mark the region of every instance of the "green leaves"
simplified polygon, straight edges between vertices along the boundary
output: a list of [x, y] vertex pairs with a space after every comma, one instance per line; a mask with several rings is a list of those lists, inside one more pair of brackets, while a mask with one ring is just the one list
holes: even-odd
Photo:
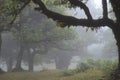
[[33, 29], [28, 26], [26, 27], [21, 27], [23, 28], [19, 31], [16, 30], [14, 33], [14, 37], [15, 36], [17, 41], [20, 42], [21, 42], [22, 39], [22, 42], [29, 42], [27, 43], [32, 42], [37, 42], [41, 40], [43, 39], [41, 38], [44, 38], [40, 31], [38, 30], [34, 31]]
[[64, 40], [71, 39], [75, 37], [75, 34], [73, 32], [72, 34], [73, 30], [72, 29], [64, 28], [65, 29], [61, 28], [56, 28], [58, 27], [54, 28], [51, 32], [48, 33], [48, 37], [50, 37], [54, 39], [55, 40]]
[[8, 15], [13, 15], [17, 13], [17, 12], [20, 8], [22, 4], [19, 0], [10, 0], [6, 2], [5, 1], [4, 8], [6, 11]]

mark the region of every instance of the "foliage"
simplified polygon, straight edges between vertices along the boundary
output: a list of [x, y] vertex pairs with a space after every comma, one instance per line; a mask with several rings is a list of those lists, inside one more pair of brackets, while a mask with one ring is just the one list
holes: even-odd
[[101, 77], [105, 75], [101, 72], [103, 71], [97, 70], [87, 70], [87, 71], [80, 73], [74, 75], [69, 77], [65, 78], [65, 80], [98, 80], [103, 78]]
[[61, 76], [70, 76], [74, 75], [74, 71], [72, 70], [65, 70], [61, 72]]
[[66, 77], [68, 77], [64, 79], [70, 78], [68, 79], [73, 80], [100, 80], [98, 79], [109, 80], [109, 79], [112, 80], [110, 79], [111, 77], [111, 72], [113, 75], [113, 71], [117, 72], [115, 71], [117, 66], [117, 61], [115, 60], [111, 61], [113, 60], [96, 60], [90, 59], [85, 62], [83, 62], [78, 65], [76, 69], [72, 70], [67, 70], [62, 72], [62, 76]]
[[[56, 6], [63, 6], [67, 8], [76, 8], [74, 5], [70, 4], [71, 3], [67, 0], [51, 0], [53, 1], [48, 0], [44, 0], [44, 3], [48, 4], [46, 5], [53, 4]], [[85, 3], [89, 0], [79, 0], [82, 1], [84, 3]]]
[[91, 68], [88, 64], [84, 63], [80, 63], [77, 67], [77, 69], [75, 70], [77, 73], [86, 71], [87, 70]]
[[[48, 33], [48, 36], [52, 38], [52, 37], [56, 40], [62, 38], [65, 40], [70, 40], [71, 38], [71, 40], [75, 38], [76, 34], [75, 36], [75, 33], [73, 29], [63, 28], [65, 29], [57, 28], [52, 29], [54, 30], [50, 30], [52, 31]], [[61, 37], [60, 38], [60, 36], [61, 36]]]
[[[20, 26], [16, 26], [14, 30], [13, 30], [15, 37], [16, 35], [16, 40], [17, 38], [19, 42], [21, 37], [22, 37], [23, 42], [38, 42], [38, 43], [42, 41], [47, 41], [49, 37], [50, 41], [55, 41], [57, 42], [64, 39], [72, 39], [76, 37], [76, 34], [74, 30], [72, 29], [66, 29], [68, 28], [63, 29], [54, 27], [56, 26], [54, 22], [51, 20], [46, 19], [43, 15], [39, 15], [39, 18], [37, 15], [34, 11], [27, 7], [26, 8], [24, 11], [25, 12], [20, 14], [23, 15], [18, 18], [19, 19], [17, 23], [17, 25], [21, 25]], [[51, 9], [52, 7], [52, 10], [58, 11], [56, 8], [50, 6]], [[64, 13], [65, 12], [61, 10], [64, 10], [60, 8], [60, 9], [59, 13], [60, 12]], [[30, 6], [33, 8], [33, 5]], [[53, 1], [48, 1], [51, 2]], [[37, 25], [32, 25], [35, 24]], [[20, 28], [21, 26], [21, 30]], [[47, 0], [46, 1], [47, 3]], [[33, 24], [30, 24], [31, 23]]]
[[[65, 28], [66, 29], [56, 28], [51, 29], [53, 30], [47, 31], [47, 28], [50, 29], [48, 28], [52, 26], [52, 22], [51, 24], [50, 21], [44, 21], [44, 23], [43, 21], [41, 25], [41, 22], [38, 27], [36, 29], [32, 29], [34, 28], [28, 26], [24, 26], [20, 32], [19, 32], [15, 30], [13, 32], [15, 33], [13, 34], [16, 38], [14, 39], [17, 39], [18, 43], [20, 41], [21, 43], [20, 39], [21, 40], [22, 37], [22, 42], [25, 42], [29, 43], [34, 42], [32, 43], [37, 42], [38, 43], [48, 41], [48, 38], [50, 43], [50, 41], [58, 43], [59, 41], [63, 40], [67, 40], [74, 39], [76, 37], [75, 33], [73, 29], [69, 29]], [[44, 32], [44, 31], [46, 27], [46, 32]]]
[[[25, 54], [23, 58], [25, 62], [27, 58], [28, 60], [28, 54], [30, 53], [28, 52], [27, 52], [29, 50], [32, 48], [34, 51], [33, 53], [34, 55], [39, 54], [44, 54], [48, 52], [51, 48], [56, 48], [60, 46], [61, 48], [61, 44], [63, 41], [64, 39], [65, 44], [62, 44], [62, 46], [66, 45], [68, 39], [69, 40], [74, 40], [72, 39], [76, 38], [76, 34], [77, 34], [74, 30], [73, 28], [67, 29], [69, 28], [65, 28], [63, 29], [55, 26], [57, 25], [53, 22], [53, 21], [49, 19], [50, 20], [46, 19], [47, 18], [43, 15], [41, 14], [40, 13], [38, 17], [38, 13], [34, 12], [32, 8], [31, 10], [29, 7], [26, 7], [26, 8], [20, 15], [17, 21], [16, 20], [16, 25], [13, 29], [12, 27], [13, 36], [14, 34], [14, 39], [20, 44], [24, 44], [24, 45], [26, 49], [27, 50], [25, 53], [25, 50], [24, 52]], [[38, 62], [37, 60], [40, 60], [41, 60], [41, 61], [39, 61], [40, 63], [42, 60], [40, 59], [43, 59], [44, 60], [48, 58], [46, 58], [42, 56], [43, 57], [37, 57], [36, 61], [37, 61], [38, 64]], [[30, 6], [33, 8], [33, 5]], [[72, 44], [70, 44], [67, 45], [68, 46]], [[28, 53], [27, 55], [26, 52], [27, 53]], [[33, 25], [34, 24], [36, 25]]]
[[26, 1], [20, 0], [0, 0], [0, 24], [1, 22], [0, 26], [0, 30], [1, 32], [4, 31], [10, 31], [10, 30], [13, 26], [13, 24], [17, 18], [18, 16], [26, 6], [29, 2], [31, 0], [24, 0]]
[[96, 60], [90, 59], [88, 60], [86, 61], [88, 62], [83, 62], [79, 64], [78, 65], [76, 69], [74, 70], [77, 72], [83, 72], [89, 69], [93, 69], [92, 70], [96, 69], [101, 70], [107, 74], [112, 72], [110, 71], [114, 71], [112, 70], [116, 69], [117, 65], [117, 61], [115, 60], [111, 61], [113, 60]]

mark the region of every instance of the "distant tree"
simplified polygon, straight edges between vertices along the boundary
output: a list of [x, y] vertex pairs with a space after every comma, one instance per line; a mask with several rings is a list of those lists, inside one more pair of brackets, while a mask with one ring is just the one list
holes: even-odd
[[118, 56], [117, 51], [116, 40], [115, 42], [114, 36], [111, 31], [112, 30], [108, 29], [106, 30], [102, 33], [103, 37], [101, 40], [104, 39], [103, 43], [105, 44], [104, 48], [103, 49], [102, 58], [107, 59], [112, 59], [117, 57]]
[[[27, 10], [19, 16], [19, 19], [17, 23], [16, 22], [16, 27], [11, 30], [13, 30], [13, 34], [15, 37], [15, 38], [20, 45], [20, 49], [17, 60], [16, 69], [17, 70], [21, 70], [21, 63], [23, 55], [25, 52], [26, 49], [28, 53], [29, 65], [29, 71], [33, 71], [33, 62], [35, 54], [44, 54], [48, 52], [48, 50], [52, 48], [53, 47], [55, 47], [61, 49], [63, 48], [58, 45], [64, 40], [74, 39], [76, 34], [75, 33], [73, 29], [69, 29], [65, 28], [67, 29], [56, 28], [54, 23], [52, 22], [54, 21], [48, 20], [44, 17], [46, 16], [40, 15], [36, 12], [33, 11], [33, 9], [26, 8], [25, 10]], [[39, 16], [39, 17], [37, 16], [38, 14]], [[23, 15], [25, 16], [20, 16]], [[37, 25], [32, 25], [35, 24]], [[62, 64], [62, 61], [61, 62]]]
[[[35, 9], [38, 10], [42, 11], [42, 13], [46, 15], [48, 18], [52, 18], [53, 20], [58, 21], [63, 24], [64, 24], [66, 25], [61, 27], [69, 26], [73, 25], [74, 26], [82, 25], [80, 26], [87, 26], [89, 28], [93, 29], [93, 30], [98, 28], [102, 26], [107, 26], [112, 29], [113, 32], [117, 41], [118, 50], [120, 53], [119, 49], [120, 51], [120, 44], [119, 40], [120, 41], [119, 30], [120, 14], [119, 16], [120, 10], [119, 11], [120, 6], [120, 2], [117, 0], [110, 0], [111, 5], [112, 3], [113, 10], [115, 14], [116, 18], [116, 21], [114, 21], [108, 18], [108, 13], [107, 0], [102, 0], [103, 16], [101, 19], [96, 19], [95, 21], [92, 17], [88, 7], [81, 1], [77, 0], [76, 1], [72, 0], [64, 1], [66, 0], [61, 1], [60, 5], [61, 4], [68, 2], [74, 6], [72, 7], [79, 7], [83, 9], [87, 17], [87, 19], [78, 19], [74, 17], [62, 15], [53, 11], [49, 10], [41, 0], [34, 0], [32, 1], [36, 4], [40, 6], [39, 7]], [[118, 65], [118, 67], [120, 67], [120, 63]], [[119, 58], [119, 62], [120, 62], [120, 58]], [[120, 57], [120, 55], [118, 55], [119, 57]]]
[[[111, 6], [112, 4], [113, 12], [115, 13], [116, 21], [114, 21], [108, 17], [108, 7], [107, 0], [102, 0], [102, 6], [101, 6], [103, 10], [103, 17], [99, 19], [93, 19], [88, 7], [87, 7], [85, 3], [84, 3], [80, 0], [61, 0], [57, 2], [60, 2], [60, 5], [65, 4], [72, 5], [69, 7], [74, 7], [72, 8], [78, 7], [84, 10], [85, 14], [87, 17], [87, 19], [80, 19], [70, 16], [62, 15], [53, 11], [49, 10], [43, 2], [42, 0], [32, 0], [34, 2], [32, 3], [34, 3], [40, 7], [34, 8], [39, 11], [40, 11], [44, 14], [49, 18], [51, 18], [56, 21], [62, 24], [65, 24], [60, 27], [72, 26], [70, 25], [77, 26], [85, 26], [92, 29], [93, 30], [98, 28], [102, 26], [107, 26], [112, 29], [114, 35], [117, 42], [118, 50], [118, 54], [119, 60], [117, 61], [119, 61], [118, 65], [118, 69], [120, 69], [120, 34], [119, 36], [120, 32], [120, 8], [119, 10], [120, 6], [120, 1], [118, 0], [110, 0]], [[18, 2], [20, 5], [21, 3], [21, 6], [17, 8], [15, 7], [16, 8], [14, 13], [16, 13], [15, 15], [19, 13], [21, 10], [22, 9], [23, 9], [25, 5], [29, 4], [31, 1], [31, 0], [27, 0], [23, 1], [24, 0], [17, 0], [19, 1], [15, 1]], [[1, 30], [3, 29], [2, 27]], [[47, 1], [49, 0], [45, 0]], [[55, 5], [54, 3], [53, 5]]]
[[2, 34], [2, 41], [3, 39], [2, 43], [1, 52], [1, 57], [4, 61], [5, 62], [6, 62], [7, 67], [8, 71], [12, 71], [13, 66], [16, 60], [16, 56], [19, 49], [18, 45], [14, 39], [14, 38], [11, 32], [5, 32], [3, 33]]

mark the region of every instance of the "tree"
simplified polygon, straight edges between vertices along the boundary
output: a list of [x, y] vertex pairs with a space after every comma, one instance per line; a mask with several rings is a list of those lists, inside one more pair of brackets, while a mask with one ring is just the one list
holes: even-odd
[[15, 61], [16, 61], [16, 57], [18, 49], [18, 45], [16, 43], [14, 39], [13, 41], [14, 38], [11, 32], [6, 32], [2, 33], [2, 41], [3, 39], [1, 50], [1, 57], [5, 62], [6, 60], [6, 63], [8, 71], [12, 71], [13, 66]]
[[[107, 0], [102, 0], [102, 6], [101, 6], [103, 9], [103, 17], [99, 19], [93, 19], [90, 12], [88, 7], [87, 7], [85, 3], [81, 2], [84, 0], [61, 0], [59, 1], [61, 5], [64, 4], [68, 4], [66, 3], [73, 5], [70, 7], [79, 7], [84, 10], [85, 14], [87, 17], [87, 19], [80, 19], [70, 16], [63, 15], [50, 10], [46, 7], [45, 2], [44, 4], [42, 0], [32, 0], [33, 2], [34, 3], [40, 7], [38, 7], [34, 9], [40, 11], [44, 14], [49, 18], [52, 18], [53, 20], [61, 23], [65, 25], [60, 27], [72, 26], [70, 25], [75, 26], [81, 25], [79, 26], [85, 26], [94, 30], [94, 29], [98, 28], [102, 26], [107, 26], [112, 29], [114, 35], [117, 42], [118, 50], [118, 60], [119, 58], [118, 68], [120, 71], [120, 37], [119, 33], [120, 35], [119, 29], [120, 31], [120, 8], [119, 10], [120, 6], [120, 1], [118, 0], [110, 0], [110, 2], [111, 4], [116, 17], [116, 21], [114, 21], [111, 19], [109, 19], [108, 14]], [[19, 0], [18, 2], [22, 4], [22, 5], [23, 7], [20, 7], [22, 8], [19, 8], [20, 10], [17, 9], [17, 15], [21, 10], [25, 5], [27, 5], [29, 3], [30, 3], [31, 0]], [[44, 0], [46, 1], [48, 0]]]
[[[107, 26], [112, 29], [113, 32], [117, 41], [118, 51], [119, 53], [120, 54], [120, 38], [119, 33], [120, 25], [119, 21], [120, 23], [120, 13], [119, 15], [120, 11], [119, 9], [120, 7], [120, 2], [117, 0], [110, 0], [110, 2], [112, 5], [114, 13], [115, 11], [116, 21], [114, 21], [108, 18], [108, 11], [107, 2], [106, 0], [102, 0], [103, 16], [101, 19], [96, 19], [95, 21], [92, 17], [88, 7], [81, 1], [77, 0], [68, 0], [70, 4], [74, 5], [74, 7], [79, 7], [83, 9], [87, 17], [87, 19], [80, 19], [74, 18], [76, 17], [62, 15], [58, 13], [52, 11], [47, 8], [43, 2], [44, 1], [38, 0], [33, 0], [33, 2], [37, 5], [39, 5], [39, 7], [35, 8], [36, 10], [41, 11], [42, 11], [42, 13], [46, 15], [48, 18], [52, 18], [53, 20], [58, 21], [64, 24], [65, 24], [65, 26], [61, 26], [61, 27], [72, 26], [70, 25], [76, 26], [80, 25], [81, 26], [86, 26], [86, 27], [95, 29], [102, 26]], [[120, 69], [120, 58], [119, 59], [118, 69], [119, 67]], [[64, 1], [66, 0], [62, 0]], [[119, 57], [120, 57], [120, 56], [119, 54]]]
[[[22, 70], [21, 69], [21, 63], [23, 55], [25, 50], [27, 50], [28, 56], [30, 56], [26, 58], [28, 58], [29, 71], [33, 71], [33, 65], [34, 67], [33, 63], [34, 57], [36, 54], [44, 54], [48, 52], [48, 50], [49, 50], [54, 47], [61, 49], [63, 48], [59, 46], [63, 40], [65, 41], [70, 39], [70, 40], [74, 39], [76, 34], [73, 29], [69, 29], [65, 28], [67, 29], [56, 28], [55, 23], [51, 20], [47, 20], [47, 19], [44, 15], [40, 14], [37, 13], [39, 12], [34, 12], [33, 10], [35, 9], [31, 9], [29, 5], [29, 7], [26, 7], [24, 11], [20, 14], [18, 22], [16, 22], [17, 26], [14, 28], [12, 28], [13, 32], [13, 34], [15, 38], [20, 45], [20, 49], [17, 60], [16, 69], [18, 71]], [[32, 7], [34, 6], [32, 5], [30, 6]], [[62, 61], [59, 62], [60, 63], [62, 63]], [[37, 25], [32, 25], [35, 24]], [[32, 53], [31, 51], [32, 48]], [[58, 64], [58, 62], [57, 63], [55, 64]], [[60, 33], [62, 34], [59, 34]], [[70, 63], [70, 60], [69, 61]]]

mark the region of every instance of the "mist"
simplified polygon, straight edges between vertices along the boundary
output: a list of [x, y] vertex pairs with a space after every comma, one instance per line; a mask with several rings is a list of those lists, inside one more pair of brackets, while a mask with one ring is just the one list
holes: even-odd
[[[16, 24], [14, 26], [11, 31], [2, 33], [2, 45], [1, 52], [0, 67], [6, 72], [27, 70], [28, 71], [38, 71], [47, 70], [62, 69], [60, 70], [69, 69], [75, 69], [80, 62], [84, 62], [88, 60], [88, 59], [99, 60], [113, 60], [117, 59], [118, 54], [117, 50], [116, 41], [111, 30], [107, 26], [103, 28], [95, 29], [97, 30], [92, 30], [88, 28], [79, 26], [75, 27], [73, 26], [69, 28], [63, 28], [58, 27], [63, 24], [57, 23], [50, 19], [47, 19], [47, 17], [41, 13], [41, 14], [38, 12], [34, 10], [33, 4], [29, 5], [31, 6], [25, 8], [21, 14], [19, 16], [18, 20], [16, 20]], [[75, 8], [77, 9], [66, 9], [66, 11], [62, 12], [62, 9], [58, 11], [56, 8], [50, 6], [50, 9], [54, 10], [57, 12], [70, 15], [72, 15], [78, 18], [86, 18], [85, 14], [84, 13], [81, 9]], [[95, 19], [102, 17], [102, 8], [100, 8], [101, 4], [92, 5], [94, 4], [90, 2], [92, 1], [88, 1], [87, 4], [89, 7], [93, 17]], [[109, 14], [113, 16], [111, 17], [114, 17], [114, 12]], [[108, 7], [111, 8], [111, 7], [112, 6]], [[93, 7], [96, 6], [95, 8]]]

